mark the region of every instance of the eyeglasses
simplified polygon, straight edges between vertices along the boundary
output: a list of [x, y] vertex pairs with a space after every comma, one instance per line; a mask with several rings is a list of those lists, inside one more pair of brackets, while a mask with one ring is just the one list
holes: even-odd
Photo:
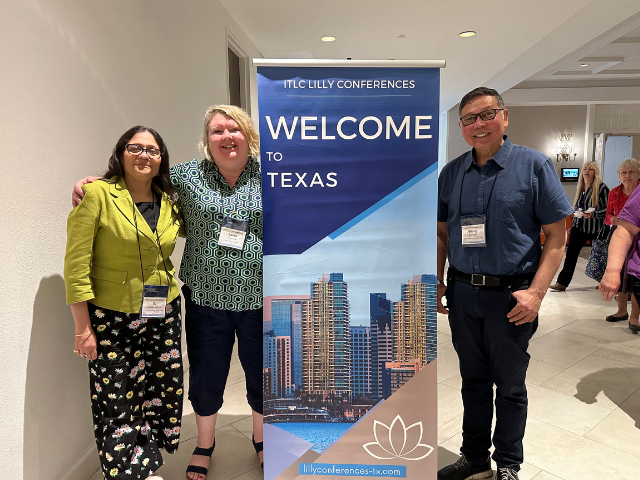
[[159, 158], [161, 155], [161, 151], [154, 147], [149, 148], [145, 148], [141, 145], [137, 144], [129, 144], [125, 146], [127, 152], [133, 155], [140, 155], [146, 151], [147, 155], [151, 158]]
[[496, 116], [498, 112], [506, 109], [502, 108], [500, 109], [492, 109], [486, 110], [478, 114], [471, 114], [460, 118], [461, 123], [465, 126], [469, 126], [475, 124], [478, 116], [484, 121], [488, 121], [493, 120]]

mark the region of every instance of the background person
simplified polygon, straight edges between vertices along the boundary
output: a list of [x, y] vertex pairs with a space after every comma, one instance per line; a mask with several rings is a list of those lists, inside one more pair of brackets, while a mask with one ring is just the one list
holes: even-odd
[[[493, 89], [481, 87], [465, 94], [459, 106], [461, 135], [473, 149], [445, 165], [439, 177], [438, 206], [437, 296], [439, 313], [448, 313], [454, 347], [458, 355], [462, 384], [461, 392], [464, 408], [461, 456], [456, 462], [439, 470], [438, 480], [457, 480], [492, 477], [490, 450], [492, 444], [493, 386], [496, 386], [496, 424], [493, 436], [493, 459], [497, 465], [497, 480], [516, 480], [523, 460], [523, 441], [527, 412], [527, 395], [525, 379], [529, 361], [528, 343], [537, 326], [537, 314], [549, 284], [561, 260], [565, 236], [565, 218], [572, 210], [550, 159], [537, 151], [513, 144], [504, 134], [508, 121], [508, 112], [500, 95]], [[448, 257], [450, 267], [444, 284], [444, 267]], [[541, 227], [547, 237], [543, 249], [540, 240]], [[440, 301], [445, 293], [448, 311]]]
[[[597, 163], [592, 160], [584, 164], [574, 200], [574, 210], [582, 209], [581, 214], [574, 215], [563, 267], [557, 278], [557, 282], [549, 287], [557, 291], [565, 291], [572, 279], [580, 252], [586, 242], [595, 239], [603, 225], [606, 213], [609, 189], [602, 181]], [[596, 211], [586, 213], [592, 206]]]
[[[204, 480], [215, 445], [215, 428], [218, 411], [221, 407], [234, 341], [238, 337], [238, 355], [245, 374], [248, 404], [252, 407], [254, 446], [262, 463], [263, 418], [262, 413], [262, 210], [260, 169], [256, 159], [259, 154], [259, 136], [249, 115], [239, 107], [227, 105], [213, 105], [205, 113], [202, 137], [199, 146], [205, 158], [176, 165], [170, 169], [171, 181], [179, 196], [186, 229], [186, 243], [180, 269], [180, 279], [184, 282], [186, 340], [190, 366], [189, 398], [195, 411], [198, 431], [197, 446], [188, 466], [187, 477], [193, 480]], [[222, 227], [239, 224], [246, 226], [246, 234], [240, 248], [220, 245], [219, 241]], [[82, 196], [81, 185], [95, 178], [89, 177], [76, 183], [72, 199], [76, 204]]]
[[[621, 184], [611, 189], [608, 198], [607, 211], [604, 224], [613, 226], [613, 230], [619, 225], [620, 221], [618, 216], [632, 192], [637, 186], [640, 179], [640, 165], [637, 160], [632, 158], [623, 161], [618, 166], [617, 171]], [[627, 262], [625, 261], [621, 271], [621, 282], [617, 297], [617, 303], [618, 309], [615, 314], [606, 317], [606, 321], [612, 322], [619, 321], [623, 321], [629, 319], [628, 311], [627, 307], [629, 290], [628, 286], [626, 270]], [[631, 302], [632, 304], [631, 315], [632, 324], [638, 324], [638, 320], [640, 313], [635, 296], [631, 295]]]
[[[629, 197], [624, 207], [618, 216], [618, 226], [612, 236], [609, 246], [607, 267], [599, 287], [605, 301], [610, 301], [619, 289], [621, 281], [621, 273], [626, 260], [629, 289], [637, 301], [640, 294], [640, 235], [640, 189], [636, 188]], [[628, 324], [630, 330], [634, 333], [640, 332], [640, 326], [637, 319], [631, 318]]]
[[[70, 306], [75, 324], [75, 353], [89, 360], [92, 410], [95, 436], [104, 477], [114, 479], [149, 478], [164, 463], [159, 448], [173, 454], [178, 448], [182, 409], [183, 371], [181, 353], [181, 313], [179, 289], [170, 258], [182, 226], [176, 204], [177, 196], [169, 180], [169, 155], [161, 136], [151, 128], [136, 126], [124, 133], [114, 148], [104, 180], [84, 186], [85, 200], [69, 214], [64, 272], [67, 302]], [[140, 318], [144, 285], [168, 285], [166, 303], [153, 318]]]

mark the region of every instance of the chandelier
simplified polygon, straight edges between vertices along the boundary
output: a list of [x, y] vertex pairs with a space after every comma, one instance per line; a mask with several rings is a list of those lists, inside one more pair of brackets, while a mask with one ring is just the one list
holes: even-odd
[[[557, 160], [559, 163], [561, 159], [566, 162], [569, 161], [575, 161], [578, 152], [574, 149], [572, 141], [572, 134], [561, 134], [560, 142], [555, 152], [556, 154]], [[573, 155], [573, 158], [570, 157]]]

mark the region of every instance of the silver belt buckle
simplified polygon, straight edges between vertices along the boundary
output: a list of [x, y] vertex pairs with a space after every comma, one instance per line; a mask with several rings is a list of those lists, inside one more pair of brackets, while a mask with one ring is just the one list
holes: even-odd
[[471, 274], [471, 285], [474, 286], [484, 286], [485, 284], [485, 278], [483, 275], [477, 274]]

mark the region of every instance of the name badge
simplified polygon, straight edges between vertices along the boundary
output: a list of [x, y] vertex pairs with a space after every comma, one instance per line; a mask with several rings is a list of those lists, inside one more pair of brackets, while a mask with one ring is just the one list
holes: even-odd
[[242, 250], [243, 248], [248, 229], [248, 220], [242, 220], [231, 217], [225, 217], [223, 220], [221, 229], [218, 241], [218, 245], [232, 248]]
[[163, 318], [166, 314], [166, 308], [169, 289], [169, 286], [157, 285], [143, 285], [143, 295], [140, 313], [140, 318]]
[[486, 219], [484, 215], [480, 216], [472, 216], [461, 218], [462, 247], [486, 247]]

